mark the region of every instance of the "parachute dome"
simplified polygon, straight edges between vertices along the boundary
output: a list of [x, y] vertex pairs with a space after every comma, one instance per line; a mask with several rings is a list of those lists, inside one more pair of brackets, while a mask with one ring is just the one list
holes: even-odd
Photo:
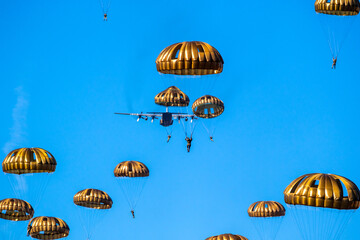
[[248, 209], [248, 215], [251, 217], [277, 217], [284, 216], [286, 211], [283, 205], [277, 202], [273, 201], [259, 201], [250, 205]]
[[53, 217], [36, 217], [31, 220], [28, 225], [28, 231], [29, 233], [32, 238], [41, 239], [55, 239], [64, 238], [68, 236], [70, 231], [70, 229], [66, 222], [61, 219]]
[[217, 74], [222, 72], [224, 62], [222, 57], [218, 51], [213, 47], [205, 42], [195, 41], [189, 42], [183, 42], [174, 44], [164, 49], [159, 55], [156, 60], [156, 66], [158, 72], [166, 74], [187, 75], [200, 75]]
[[2, 164], [3, 172], [8, 173], [16, 174], [39, 173], [46, 172], [50, 173], [55, 171], [57, 163], [55, 159], [51, 153], [43, 149], [39, 148], [21, 148], [12, 151], [6, 156]]
[[155, 96], [155, 103], [159, 105], [167, 106], [176, 106], [181, 107], [188, 106], [190, 101], [189, 97], [183, 92], [178, 88], [174, 86], [172, 86], [161, 92]]
[[149, 169], [143, 163], [135, 161], [125, 161], [120, 163], [116, 166], [116, 167], [114, 171], [114, 176], [117, 177], [148, 177], [149, 175]]
[[109, 195], [106, 193], [100, 190], [94, 189], [87, 189], [80, 191], [74, 196], [73, 200], [76, 205], [89, 208], [98, 209], [110, 209], [112, 206], [113, 202]]
[[317, 13], [321, 13], [331, 15], [348, 16], [357, 15], [359, 12], [360, 5], [359, 0], [316, 0], [315, 5], [315, 10]]
[[225, 106], [224, 108], [224, 103], [218, 98], [210, 95], [206, 95], [202, 97], [201, 97], [194, 102], [192, 106], [193, 113], [197, 116], [203, 118], [214, 118], [219, 116], [223, 113]]
[[12, 198], [8, 198], [10, 199], [5, 199], [0, 201], [0, 218], [13, 221], [25, 221], [29, 220], [33, 217], [34, 213], [34, 209], [32, 207], [28, 202], [18, 199]]
[[207, 238], [206, 240], [248, 240], [248, 239], [244, 237], [239, 235], [227, 234], [223, 234], [221, 235], [215, 236]]
[[358, 187], [351, 181], [347, 178], [332, 174], [322, 174], [317, 173], [313, 174], [306, 174], [294, 180], [284, 191], [284, 198], [286, 203], [293, 205], [301, 205], [326, 208], [343, 209], [358, 209], [360, 202], [360, 193]]

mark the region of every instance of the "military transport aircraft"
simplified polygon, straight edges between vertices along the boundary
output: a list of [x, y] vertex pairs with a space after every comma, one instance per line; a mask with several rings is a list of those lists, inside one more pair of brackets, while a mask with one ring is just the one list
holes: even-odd
[[192, 123], [192, 121], [197, 119], [196, 115], [179, 113], [172, 113], [168, 111], [168, 108], [166, 108], [166, 112], [150, 112], [142, 113], [144, 112], [138, 113], [116, 113], [114, 114], [133, 116], [138, 116], [137, 121], [141, 120], [139, 119], [144, 119], [146, 122], [150, 117], [152, 122], [156, 119], [161, 118], [160, 121], [160, 125], [164, 126], [165, 127], [171, 126], [173, 123], [173, 119], [179, 121], [179, 124], [181, 119], [183, 119], [188, 122], [189, 118]]

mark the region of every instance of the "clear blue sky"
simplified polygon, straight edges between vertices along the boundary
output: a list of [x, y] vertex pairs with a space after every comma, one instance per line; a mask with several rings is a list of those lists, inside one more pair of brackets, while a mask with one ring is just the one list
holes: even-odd
[[[175, 240], [185, 239], [198, 240], [214, 235], [229, 232], [240, 234], [252, 239], [257, 237], [245, 211], [251, 203], [258, 200], [275, 200], [283, 203], [283, 189], [295, 178], [305, 173], [320, 172], [344, 175], [359, 184], [360, 131], [359, 86], [360, 32], [353, 30], [344, 45], [336, 72], [331, 70], [331, 55], [319, 22], [314, 12], [313, 1], [202, 1], [198, 0], [168, 1], [112, 1], [108, 22], [104, 22], [99, 4], [96, 0], [60, 1], [37, 0], [29, 1], [3, 1], [0, 10], [0, 78], [1, 82], [0, 107], [0, 145], [4, 148], [12, 144], [16, 147], [41, 147], [51, 151], [58, 161], [58, 167], [36, 212], [36, 216], [47, 215], [63, 218], [71, 227], [70, 239], [80, 239], [83, 235], [72, 197], [78, 191], [85, 188], [99, 188], [109, 193], [115, 205], [95, 234], [94, 239]], [[155, 66], [155, 59], [162, 49], [175, 42], [192, 40], [205, 41], [217, 48], [225, 59], [224, 71], [216, 87], [216, 93], [226, 104], [221, 125], [217, 127], [216, 143], [211, 143], [202, 130], [195, 135], [192, 152], [188, 155], [181, 128], [176, 129], [171, 143], [167, 144], [165, 130], [157, 124], [137, 123], [134, 119], [113, 115], [117, 111], [149, 111], [157, 109], [152, 97], [164, 88]], [[113, 176], [113, 168], [120, 162], [127, 160], [142, 161], [150, 168], [151, 176], [137, 208], [137, 219], [131, 219], [127, 205]], [[301, 239], [289, 214], [285, 220], [278, 236], [278, 240]], [[342, 239], [357, 240], [360, 230], [357, 226], [360, 216], [356, 213], [344, 234]], [[2, 174], [0, 195], [3, 199], [12, 195], [7, 178]], [[359, 18], [352, 27], [359, 30]], [[7, 155], [3, 150], [1, 160]]]

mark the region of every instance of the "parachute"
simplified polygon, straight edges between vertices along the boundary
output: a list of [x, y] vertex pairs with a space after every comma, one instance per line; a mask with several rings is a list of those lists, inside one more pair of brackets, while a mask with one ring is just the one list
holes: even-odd
[[91, 239], [95, 226], [98, 226], [100, 221], [104, 215], [108, 212], [106, 211], [112, 207], [113, 202], [109, 195], [101, 190], [93, 189], [86, 189], [76, 193], [73, 199], [75, 205], [79, 206], [79, 212], [83, 227], [86, 233], [87, 239]]
[[210, 95], [206, 95], [201, 97], [194, 102], [192, 106], [192, 110], [195, 115], [199, 117], [204, 119], [203, 124], [204, 127], [208, 133], [211, 140], [213, 139], [213, 137], [217, 123], [217, 117], [218, 117], [224, 112], [225, 106], [224, 108], [224, 103], [218, 98]]
[[47, 217], [41, 216], [43, 217], [37, 217], [32, 219], [29, 223], [27, 228], [28, 232], [28, 235], [36, 239], [56, 239], [65, 238], [69, 235], [70, 229], [66, 222], [61, 219], [53, 217]]
[[33, 217], [34, 213], [34, 209], [32, 207], [28, 202], [18, 199], [13, 198], [9, 198], [1, 201], [0, 202], [0, 218], [12, 221], [25, 221], [29, 220]]
[[224, 62], [219, 52], [215, 48], [208, 44], [204, 42], [196, 41], [187, 42], [177, 43], [170, 46], [166, 48], [161, 52], [156, 60], [156, 65], [158, 72], [166, 74], [187, 75], [199, 75], [218, 74], [222, 72]]
[[9, 198], [0, 201], [0, 220], [1, 218], [0, 225], [1, 226], [0, 233], [1, 239], [15, 240], [19, 239], [26, 234], [25, 229], [26, 229], [27, 221], [31, 219], [34, 214], [34, 210], [31, 205], [27, 202], [19, 199]]
[[2, 164], [3, 173], [6, 173], [9, 179], [10, 183], [17, 198], [23, 199], [31, 203], [36, 207], [38, 205], [41, 198], [46, 189], [49, 177], [56, 169], [57, 163], [53, 155], [49, 152], [40, 148], [21, 148], [12, 151], [6, 156]]
[[358, 209], [360, 204], [360, 193], [358, 187], [351, 181], [347, 178], [332, 174], [322, 174], [316, 173], [314, 174], [306, 174], [294, 180], [284, 191], [284, 199], [290, 209], [289, 211], [294, 218], [301, 234], [304, 240], [317, 240], [338, 239], [341, 235], [343, 231], [356, 209]]
[[250, 205], [248, 209], [248, 214], [259, 235], [261, 240], [275, 240], [277, 234], [281, 225], [284, 216], [286, 211], [284, 207], [280, 203], [272, 201], [259, 201]]
[[156, 104], [168, 107], [170, 106], [173, 107], [177, 107], [188, 106], [190, 101], [189, 97], [183, 92], [178, 88], [174, 86], [172, 86], [161, 92], [155, 96], [155, 102]]
[[227, 234], [224, 234], [220, 235], [207, 238], [206, 240], [248, 240], [247, 238], [239, 235]]
[[356, 15], [358, 15], [360, 5], [358, 0], [315, 0], [315, 12], [318, 13], [318, 16], [325, 33], [328, 38], [328, 42], [331, 52], [333, 59], [337, 59], [345, 40], [348, 35], [350, 31]]
[[[224, 62], [219, 52], [213, 47], [205, 42], [195, 41], [191, 41], [189, 42], [184, 42], [173, 44], [162, 50], [156, 60], [157, 71], [165, 76], [165, 85], [169, 86], [169, 84], [178, 86], [186, 92], [192, 95], [203, 94], [204, 91], [209, 92], [214, 87], [215, 77], [210, 76], [216, 76], [223, 71], [223, 66]], [[187, 119], [181, 119], [181, 123], [186, 137], [192, 137], [194, 131], [196, 126], [196, 121], [187, 121]], [[180, 111], [188, 114], [192, 114], [190, 107], [186, 106]]]
[[145, 187], [146, 182], [149, 175], [149, 171], [147, 167], [143, 163], [135, 161], [126, 161], [119, 163], [116, 167], [114, 171], [114, 176], [115, 176], [128, 203], [134, 218], [134, 212], [144, 187]]

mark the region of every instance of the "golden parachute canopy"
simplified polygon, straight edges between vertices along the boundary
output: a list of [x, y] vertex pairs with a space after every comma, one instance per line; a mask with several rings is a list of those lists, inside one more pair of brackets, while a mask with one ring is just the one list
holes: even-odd
[[7, 173], [16, 174], [41, 173], [45, 172], [50, 173], [55, 171], [57, 163], [55, 159], [51, 153], [43, 149], [39, 148], [21, 148], [12, 151], [6, 156], [2, 164], [3, 172]]
[[224, 103], [218, 98], [210, 95], [206, 95], [201, 97], [194, 102], [192, 106], [192, 110], [195, 115], [201, 118], [214, 118], [219, 116], [223, 113], [225, 106], [224, 108]]
[[277, 202], [273, 201], [259, 201], [250, 205], [248, 209], [248, 215], [251, 217], [279, 217], [284, 216], [286, 211], [283, 205]]
[[76, 193], [73, 199], [74, 203], [79, 206], [96, 209], [110, 209], [112, 206], [113, 202], [111, 198], [108, 194], [103, 191], [95, 189], [85, 189]]
[[120, 163], [116, 166], [116, 167], [114, 171], [114, 176], [117, 177], [148, 177], [149, 175], [149, 169], [143, 163], [136, 161], [125, 161]]
[[301, 205], [317, 207], [339, 209], [358, 209], [360, 202], [360, 193], [358, 187], [350, 180], [344, 177], [332, 174], [322, 174], [317, 173], [313, 174], [306, 174], [294, 180], [284, 191], [284, 197], [286, 204]]
[[315, 10], [317, 13], [321, 13], [330, 15], [349, 16], [356, 15], [359, 13], [360, 3], [359, 5], [359, 0], [316, 0], [315, 3]]
[[187, 75], [200, 75], [217, 74], [222, 72], [224, 62], [222, 57], [218, 51], [213, 47], [205, 42], [195, 41], [191, 41], [189, 42], [183, 42], [174, 44], [164, 49], [159, 55], [156, 60], [156, 66], [158, 72], [166, 74]]
[[70, 229], [66, 222], [61, 219], [53, 217], [47, 217], [41, 216], [43, 217], [38, 217], [34, 218], [29, 222], [28, 227], [28, 231], [29, 235], [33, 238], [40, 239], [58, 239], [67, 237], [69, 235]]
[[29, 220], [33, 217], [34, 213], [34, 210], [31, 205], [27, 202], [23, 200], [13, 198], [9, 198], [0, 201], [0, 218], [13, 221], [25, 221]]
[[207, 238], [206, 240], [248, 240], [247, 238], [239, 235], [227, 234], [224, 234], [220, 235]]
[[190, 101], [189, 97], [183, 92], [178, 88], [176, 86], [172, 86], [161, 92], [155, 96], [155, 103], [159, 105], [167, 106], [176, 106], [181, 107], [188, 106]]

